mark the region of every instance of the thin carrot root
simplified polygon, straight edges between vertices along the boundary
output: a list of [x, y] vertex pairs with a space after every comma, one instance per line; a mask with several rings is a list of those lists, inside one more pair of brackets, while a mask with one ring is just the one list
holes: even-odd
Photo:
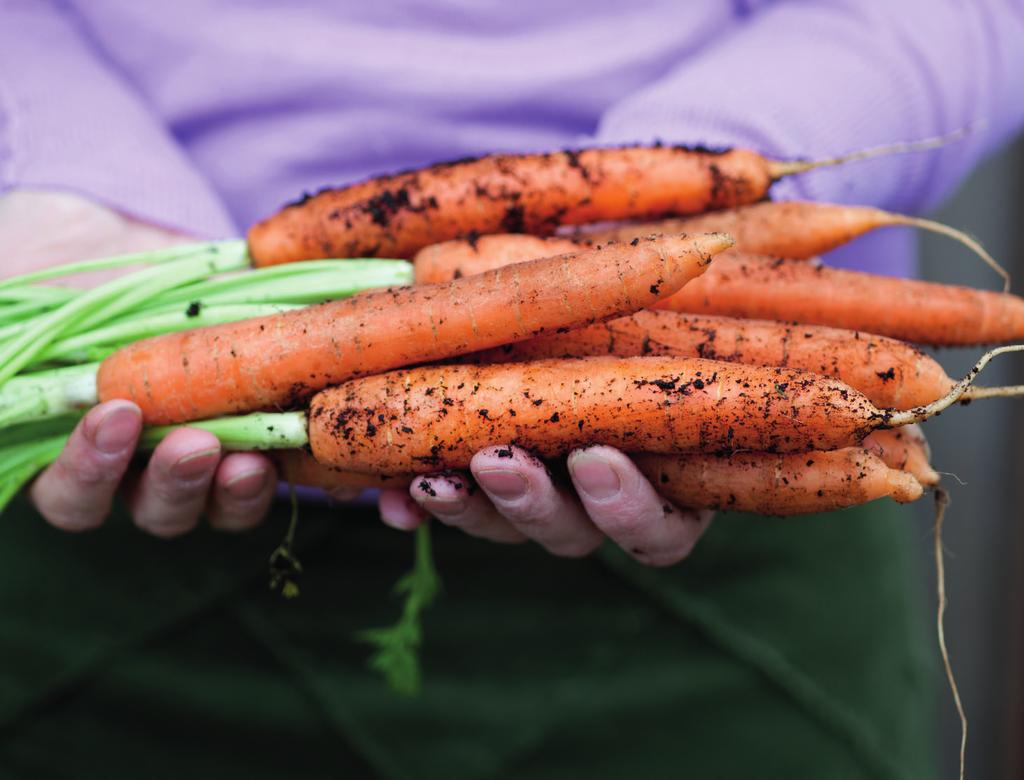
[[938, 608], [937, 606], [936, 627], [941, 656], [961, 725], [960, 761], [959, 778], [963, 780], [965, 772], [965, 760], [968, 722], [951, 663], [944, 632], [944, 616], [947, 604], [942, 539], [942, 526], [945, 513], [950, 501], [948, 492], [941, 488], [935, 490], [935, 501], [936, 507], [934, 533], [934, 553], [936, 568]]
[[1024, 396], [1024, 385], [996, 387], [974, 386], [966, 389], [958, 401], [965, 404], [975, 400], [994, 398], [1015, 398]]
[[1011, 277], [1008, 271], [992, 257], [979, 241], [963, 231], [933, 220], [904, 215], [889, 214], [893, 219], [891, 224], [896, 224], [914, 227], [948, 237], [962, 244], [973, 252], [1003, 279], [1003, 293], [1010, 292], [1011, 282]]
[[1024, 343], [996, 348], [984, 354], [970, 371], [943, 397], [929, 404], [904, 411], [886, 410], [883, 414], [884, 424], [880, 427], [899, 427], [915, 423], [919, 423], [942, 412], [962, 399], [974, 380], [991, 360], [1003, 354], [1024, 351]]
[[948, 134], [926, 138], [915, 141], [886, 144], [855, 151], [842, 155], [813, 160], [773, 161], [769, 164], [769, 173], [774, 181], [790, 175], [804, 173], [826, 167], [833, 167], [853, 162], [898, 154], [921, 152], [940, 148], [960, 140], [981, 127], [982, 122], [973, 122]]

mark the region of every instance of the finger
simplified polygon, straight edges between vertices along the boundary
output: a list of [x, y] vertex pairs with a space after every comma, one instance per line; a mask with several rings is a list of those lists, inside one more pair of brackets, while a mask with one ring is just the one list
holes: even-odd
[[626, 455], [610, 447], [596, 446], [571, 453], [568, 462], [571, 479], [590, 518], [599, 529], [637, 560], [648, 565], [665, 566], [678, 562], [689, 554], [710, 520], [690, 510], [681, 510], [658, 495], [653, 487]]
[[516, 529], [525, 536], [537, 542], [556, 555], [571, 557], [581, 557], [589, 554], [600, 545], [604, 536], [589, 519], [576, 498], [568, 490], [556, 486], [543, 463], [525, 451], [515, 447], [492, 447], [477, 453], [471, 460], [471, 470], [477, 482], [490, 499], [496, 509]]
[[195, 527], [207, 503], [207, 495], [219, 463], [221, 454], [220, 443], [213, 434], [203, 430], [186, 428], [174, 431], [158, 445], [137, 484], [130, 501], [133, 519], [138, 527], [158, 537], [169, 538], [186, 533]]
[[485, 494], [476, 487], [467, 475], [456, 473], [447, 473], [416, 478], [409, 488], [411, 498], [424, 510], [446, 525], [457, 527], [471, 535], [501, 543], [517, 543], [525, 541], [526, 537], [514, 528], [497, 510]]
[[399, 530], [412, 531], [424, 522], [428, 517], [427, 513], [414, 502], [406, 490], [395, 488], [386, 488], [379, 491], [378, 506], [381, 518], [384, 523]]
[[237, 532], [252, 529], [261, 523], [268, 511], [276, 490], [276, 474], [268, 457], [254, 453], [232, 453], [222, 460], [216, 472], [207, 510], [211, 526], [217, 530]]
[[131, 460], [142, 425], [141, 413], [134, 403], [119, 400], [107, 402], [92, 409], [75, 428], [60, 456], [35, 481], [30, 490], [30, 496], [41, 515], [54, 526], [69, 531], [79, 531], [99, 526], [109, 513], [118, 486]]

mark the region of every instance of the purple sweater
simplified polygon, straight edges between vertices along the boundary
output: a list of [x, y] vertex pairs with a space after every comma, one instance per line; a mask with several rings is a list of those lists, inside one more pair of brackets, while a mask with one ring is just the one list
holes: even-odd
[[[688, 0], [515, 0], [396, 0], [389, 2], [306, 0], [177, 0], [166, 4], [122, 0], [0, 0], [0, 188], [55, 188], [76, 191], [149, 221], [201, 236], [231, 236], [300, 193], [382, 172], [496, 150], [545, 150], [570, 146], [658, 140], [748, 146], [778, 157], [808, 157], [941, 134], [983, 118], [985, 128], [940, 151], [899, 156], [806, 175], [776, 186], [775, 195], [871, 204], [913, 212], [937, 203], [985, 153], [1004, 141], [1024, 123], [1024, 5], [1021, 0]], [[856, 247], [862, 268], [908, 271], [910, 238], [891, 231]]]

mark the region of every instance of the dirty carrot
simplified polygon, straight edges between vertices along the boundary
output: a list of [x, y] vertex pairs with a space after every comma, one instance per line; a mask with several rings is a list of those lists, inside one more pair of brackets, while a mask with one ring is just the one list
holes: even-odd
[[[883, 497], [890, 497], [899, 502], [912, 502], [922, 495], [922, 487], [912, 474], [888, 465], [878, 456], [861, 448], [846, 448], [834, 451], [791, 454], [743, 453], [724, 455], [705, 453], [685, 455], [634, 454], [634, 460], [663, 496], [691, 509], [724, 509], [778, 516], [827, 511], [859, 505]], [[275, 454], [281, 474], [293, 483], [326, 489], [360, 489], [370, 487], [405, 487], [415, 478], [412, 474], [388, 476], [338, 470], [321, 464], [303, 450], [286, 450]]]
[[624, 357], [648, 355], [706, 358], [754, 365], [798, 368], [837, 378], [866, 395], [877, 407], [908, 408], [932, 402], [949, 391], [954, 382], [936, 361], [912, 345], [897, 340], [842, 329], [768, 321], [693, 315], [661, 310], [650, 310], [563, 333], [552, 333], [467, 356], [467, 360], [486, 363], [511, 362], [551, 358], [609, 355]]
[[[912, 342], [940, 346], [966, 346], [1024, 339], [1024, 300], [1015, 295], [830, 268], [816, 261], [803, 261], [740, 253], [734, 250], [720, 257], [709, 272], [674, 296], [659, 303], [658, 307], [683, 312], [823, 325], [873, 333]], [[532, 236], [499, 235], [482, 237], [475, 242], [452, 241], [425, 248], [414, 259], [416, 283], [434, 283], [457, 276], [466, 276], [553, 252], [566, 252], [579, 243], [567, 238], [540, 238]]]
[[660, 453], [757, 451], [796, 452], [857, 446], [872, 431], [920, 422], [954, 404], [984, 366], [996, 355], [1024, 350], [1024, 346], [1010, 346], [988, 352], [964, 379], [938, 401], [903, 411], [876, 408], [866, 397], [839, 381], [795, 369], [757, 367], [691, 358], [589, 358], [494, 365], [428, 366], [353, 380], [314, 396], [309, 408], [309, 443], [317, 460], [344, 470], [392, 474], [467, 467], [474, 452], [491, 444], [513, 442], [544, 457], [561, 455], [583, 444], [601, 443], [632, 452]]
[[536, 154], [502, 154], [445, 163], [308, 195], [254, 226], [248, 233], [249, 250], [256, 266], [333, 256], [381, 256], [409, 258], [422, 247], [445, 240], [499, 232], [549, 234], [560, 226], [610, 220], [643, 219], [697, 213], [761, 201], [774, 181], [789, 175], [872, 156], [932, 148], [952, 140], [947, 138], [876, 148], [822, 161], [775, 161], [745, 149], [720, 150], [666, 145], [604, 148]]
[[148, 424], [158, 424], [201, 419], [227, 413], [296, 406], [321, 389], [349, 378], [425, 361], [437, 360], [529, 337], [562, 327], [570, 328], [645, 308], [702, 273], [713, 255], [732, 245], [727, 235], [711, 234], [692, 237], [662, 237], [519, 264], [440, 285], [372, 291], [352, 298], [270, 316], [155, 337], [123, 348], [102, 363], [96, 380], [99, 399], [124, 398], [138, 403]]
[[752, 512], [773, 517], [822, 512], [859, 505], [884, 497], [903, 503], [915, 501], [923, 494], [922, 486], [911, 474], [890, 467], [879, 458], [863, 448], [850, 447], [832, 451], [791, 454], [774, 454], [751, 452], [718, 455], [704, 454], [670, 456], [643, 454], [633, 456], [637, 465], [662, 495], [685, 507]]
[[947, 236], [965, 245], [1003, 278], [1006, 292], [1009, 287], [1009, 275], [976, 240], [959, 230], [935, 221], [891, 212], [872, 207], [809, 202], [787, 201], [758, 203], [684, 218], [621, 225], [610, 228], [579, 232], [572, 237], [598, 244], [609, 240], [628, 241], [637, 236], [665, 233], [725, 232], [734, 237], [737, 251], [796, 259], [808, 259], [835, 249], [868, 232], [883, 227], [908, 226]]

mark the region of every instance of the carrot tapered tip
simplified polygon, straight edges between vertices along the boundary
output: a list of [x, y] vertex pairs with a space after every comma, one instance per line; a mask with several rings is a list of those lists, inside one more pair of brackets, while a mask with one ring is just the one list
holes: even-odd
[[695, 249], [702, 254], [709, 256], [715, 255], [730, 248], [736, 244], [735, 240], [730, 234], [716, 232], [698, 235], [693, 237]]
[[913, 475], [892, 468], [889, 473], [890, 497], [899, 503], [910, 503], [919, 499], [923, 494], [923, 488], [921, 484]]

